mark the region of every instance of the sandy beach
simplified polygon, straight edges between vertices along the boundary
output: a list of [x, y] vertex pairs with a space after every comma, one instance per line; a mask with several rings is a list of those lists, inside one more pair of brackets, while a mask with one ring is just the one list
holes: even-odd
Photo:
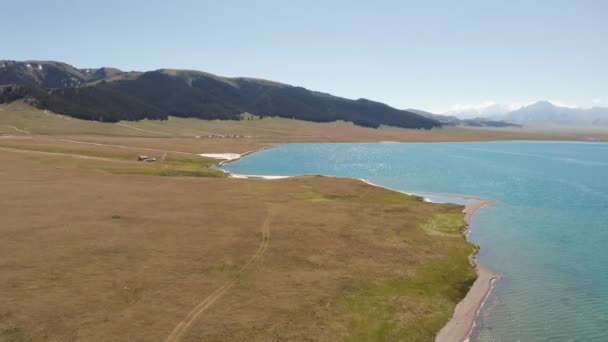
[[[456, 307], [453, 315], [449, 322], [440, 330], [436, 337], [436, 342], [457, 342], [468, 341], [473, 328], [474, 328], [475, 320], [479, 312], [490, 292], [494, 283], [500, 276], [490, 270], [476, 264], [474, 255], [472, 260], [477, 266], [477, 270], [478, 277], [467, 294]], [[471, 219], [477, 210], [488, 205], [495, 204], [494, 200], [489, 199], [466, 197], [474, 200], [465, 205], [465, 219], [468, 225], [467, 236], [472, 228], [471, 223]]]
[[[269, 146], [258, 149], [253, 150], [242, 153], [207, 153], [199, 154], [199, 156], [216, 159], [222, 159], [216, 166], [222, 166], [223, 164], [236, 161], [250, 154], [263, 151], [269, 149], [275, 148], [274, 144], [273, 146]], [[257, 178], [265, 178], [263, 176]]]
[[209, 158], [218, 159], [222, 160], [229, 161], [240, 159], [243, 155], [236, 153], [203, 153], [198, 155]]
[[[241, 154], [237, 153], [208, 153], [198, 154], [199, 156], [221, 160], [216, 166], [221, 166], [227, 163], [233, 162], [238, 160], [250, 154], [273, 148], [276, 146], [269, 146], [264, 148], [248, 151]], [[268, 175], [254, 175], [238, 174], [232, 173], [218, 167], [218, 169], [228, 174], [228, 176], [232, 178], [245, 179], [265, 179], [269, 180], [278, 179], [282, 179], [292, 177], [290, 176]]]

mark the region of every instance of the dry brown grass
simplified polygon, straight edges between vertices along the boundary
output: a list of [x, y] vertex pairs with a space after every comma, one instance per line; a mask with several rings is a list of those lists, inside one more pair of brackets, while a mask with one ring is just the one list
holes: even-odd
[[[270, 181], [181, 177], [157, 177], [113, 174], [105, 171], [108, 167], [130, 167], [135, 163], [123, 154], [125, 149], [91, 145], [91, 150], [60, 150], [77, 147], [46, 139], [18, 149], [0, 149], [0, 218], [0, 341], [163, 341], [196, 305], [227, 284], [234, 284], [195, 318], [182, 337], [187, 341], [350, 340], [404, 339], [429, 340], [449, 318], [455, 304], [462, 297], [475, 276], [467, 258], [473, 248], [460, 236], [431, 236], [421, 228], [434, 214], [460, 212], [461, 207], [450, 205], [431, 205], [404, 195], [373, 187], [355, 180], [314, 177]], [[243, 266], [250, 262], [265, 240], [268, 245], [244, 271]], [[53, 153], [31, 151], [35, 148], [58, 148]], [[101, 158], [80, 158], [80, 153], [105, 155]], [[263, 226], [268, 228], [269, 238], [263, 239]], [[19, 138], [18, 144], [27, 145], [26, 138]]]

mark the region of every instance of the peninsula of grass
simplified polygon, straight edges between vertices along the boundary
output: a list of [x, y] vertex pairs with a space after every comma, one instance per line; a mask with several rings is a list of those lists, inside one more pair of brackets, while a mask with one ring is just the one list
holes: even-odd
[[[218, 160], [200, 157], [197, 153], [241, 153], [266, 146], [264, 138], [248, 139], [92, 135], [42, 135], [15, 132], [0, 137], [0, 186], [7, 195], [0, 197], [0, 234], [0, 341], [109, 341], [164, 341], [196, 308], [204, 308], [181, 333], [181, 341], [315, 340], [320, 341], [432, 341], [477, 277], [469, 258], [476, 248], [463, 237], [462, 206], [426, 203], [419, 198], [369, 185], [356, 180], [322, 177], [300, 177], [276, 180], [226, 178], [224, 173], [212, 167]], [[283, 129], [286, 119], [266, 119], [251, 125], [256, 132], [271, 135]], [[43, 130], [46, 124], [29, 121], [15, 127], [26, 131]], [[214, 122], [206, 126], [226, 129], [228, 124], [247, 128], [247, 123]], [[177, 125], [169, 121], [170, 129], [193, 129], [184, 122]], [[156, 162], [138, 162], [139, 154], [156, 158]], [[308, 123], [297, 128], [306, 133]]]

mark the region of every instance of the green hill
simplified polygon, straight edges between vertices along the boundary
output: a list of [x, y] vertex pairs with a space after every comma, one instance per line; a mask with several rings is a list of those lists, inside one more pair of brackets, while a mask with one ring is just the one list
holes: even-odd
[[16, 62], [0, 61], [0, 84], [4, 85], [0, 90], [0, 103], [24, 99], [40, 108], [83, 119], [111, 122], [124, 120], [165, 119], [169, 116], [190, 117], [205, 119], [239, 119], [241, 113], [247, 112], [262, 116], [272, 116], [297, 119], [316, 122], [349, 121], [361, 126], [372, 127], [387, 125], [405, 128], [419, 128], [428, 129], [442, 126], [439, 121], [408, 111], [396, 109], [385, 104], [364, 99], [352, 100], [271, 81], [248, 78], [227, 78], [197, 71], [164, 69], [141, 73], [128, 73], [109, 68], [93, 69], [77, 69], [63, 63], [53, 62]]

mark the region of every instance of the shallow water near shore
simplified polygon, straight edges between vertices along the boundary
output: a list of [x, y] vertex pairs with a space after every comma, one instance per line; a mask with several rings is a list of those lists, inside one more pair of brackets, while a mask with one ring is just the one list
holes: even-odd
[[224, 165], [224, 169], [241, 174], [264, 175], [291, 175], [314, 174], [361, 178], [383, 186], [410, 192], [427, 192], [468, 195], [497, 199], [497, 204], [481, 209], [473, 218], [470, 239], [481, 246], [478, 263], [501, 274], [502, 278], [496, 285], [478, 317], [471, 341], [608, 341], [608, 143], [560, 142], [525, 142], [419, 143], [286, 144], [248, 156], [235, 162]]

